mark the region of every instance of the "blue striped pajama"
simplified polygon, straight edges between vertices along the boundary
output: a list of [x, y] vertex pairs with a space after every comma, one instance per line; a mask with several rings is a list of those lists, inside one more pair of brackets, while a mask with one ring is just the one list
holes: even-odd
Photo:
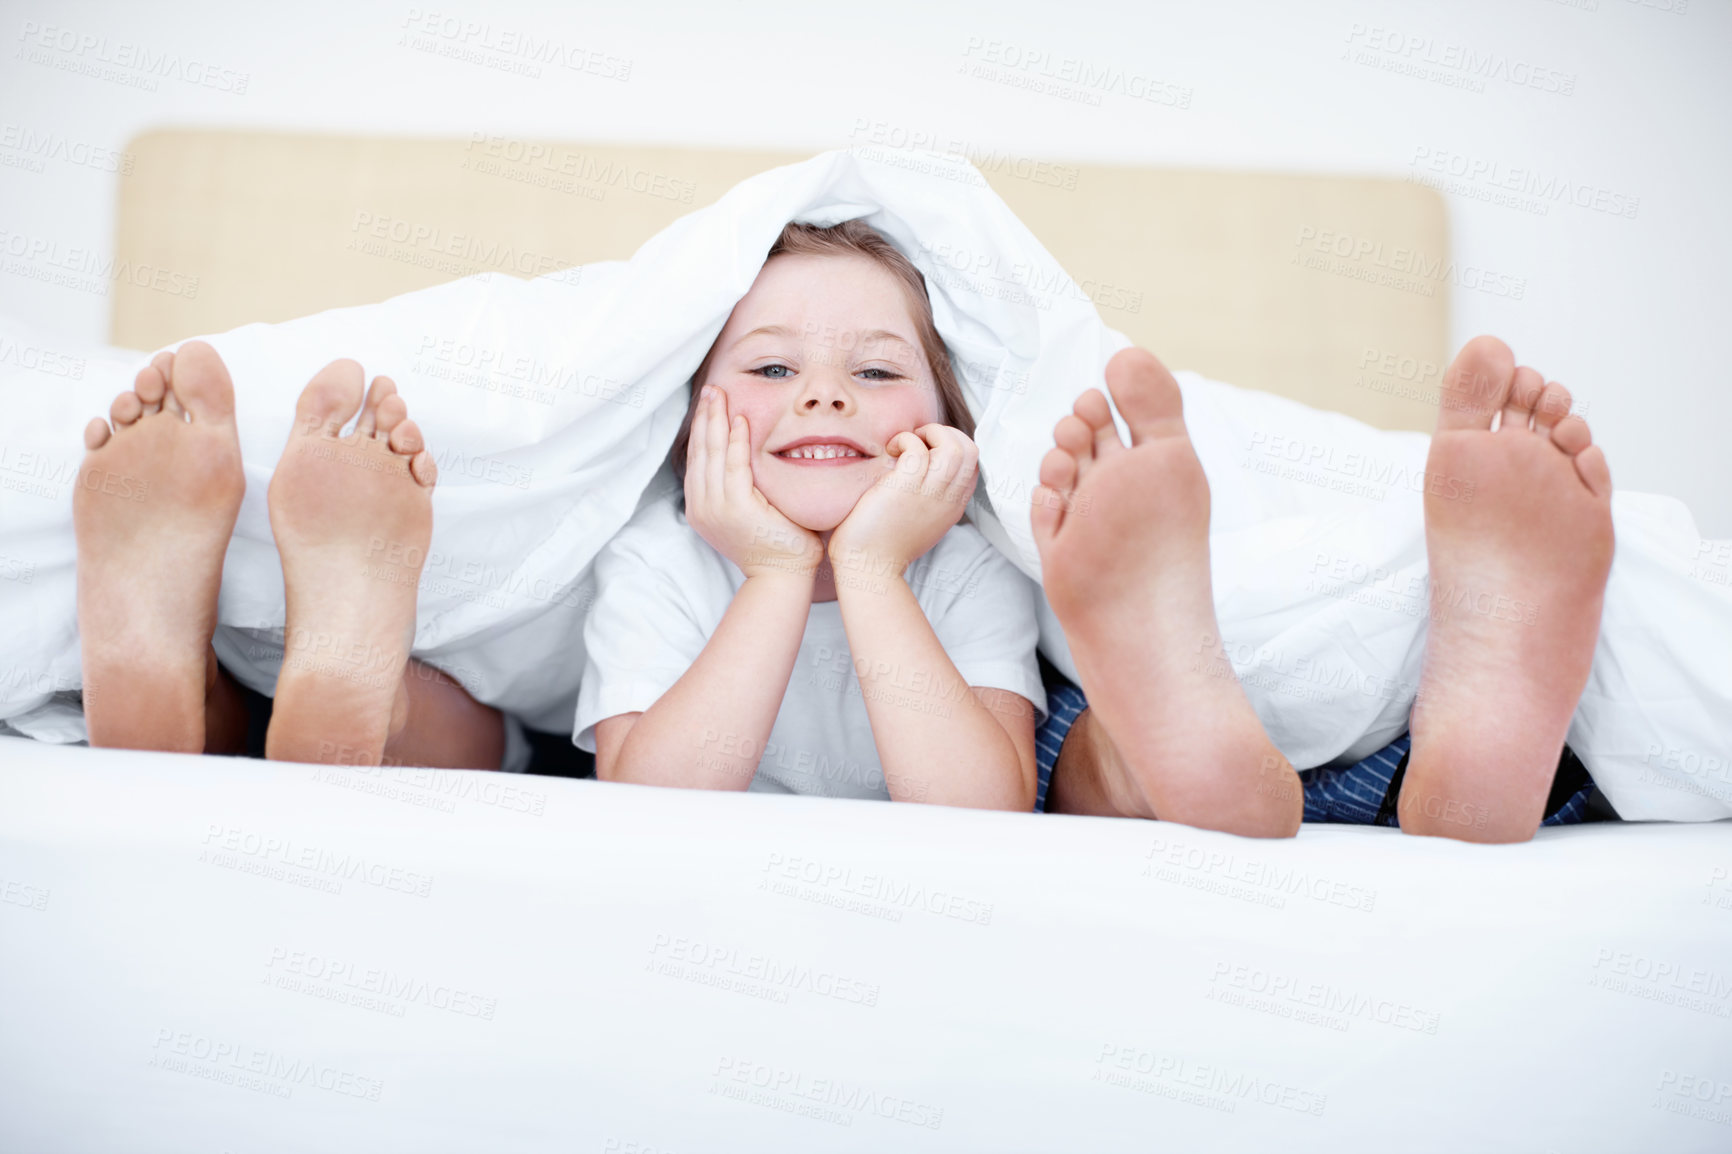
[[[1309, 822], [1374, 825], [1398, 764], [1410, 748], [1410, 735], [1404, 734], [1389, 745], [1352, 765], [1344, 767], [1321, 767], [1299, 772], [1304, 792], [1304, 821]], [[1035, 734], [1038, 772], [1035, 812], [1044, 812], [1051, 775], [1066, 734], [1078, 715], [1087, 707], [1086, 697], [1077, 686], [1061, 679], [1048, 686], [1048, 717]], [[1592, 788], [1591, 783], [1574, 794], [1555, 811], [1545, 816], [1541, 824], [1550, 826], [1580, 823], [1583, 819]], [[1395, 825], [1393, 817], [1383, 824]]]

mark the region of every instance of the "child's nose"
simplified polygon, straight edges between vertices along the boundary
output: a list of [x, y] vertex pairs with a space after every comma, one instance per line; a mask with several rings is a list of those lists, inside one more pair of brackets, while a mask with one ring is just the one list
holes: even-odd
[[818, 372], [809, 375], [802, 391], [796, 401], [796, 409], [802, 413], [813, 414], [828, 411], [844, 414], [852, 414], [855, 404], [852, 392], [844, 382], [827, 372]]

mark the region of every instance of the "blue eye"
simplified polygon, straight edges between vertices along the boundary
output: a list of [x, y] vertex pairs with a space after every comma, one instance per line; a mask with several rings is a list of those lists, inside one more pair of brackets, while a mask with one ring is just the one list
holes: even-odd
[[870, 367], [859, 371], [859, 375], [869, 375], [869, 379], [883, 381], [903, 379], [901, 374], [889, 369], [878, 367]]
[[750, 371], [755, 374], [761, 375], [770, 380], [784, 380], [792, 371], [788, 366], [777, 363], [772, 363]]

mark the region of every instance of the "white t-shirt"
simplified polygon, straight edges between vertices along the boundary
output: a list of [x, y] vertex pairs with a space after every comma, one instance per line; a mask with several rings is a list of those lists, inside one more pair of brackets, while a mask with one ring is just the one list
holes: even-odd
[[[598, 555], [595, 566], [598, 593], [583, 632], [588, 661], [581, 680], [574, 730], [575, 744], [593, 753], [595, 723], [612, 716], [646, 710], [681, 678], [701, 653], [746, 576], [687, 525], [678, 493], [645, 504]], [[888, 792], [837, 601], [812, 603], [788, 687], [750, 787], [754, 791], [889, 800]], [[1038, 635], [1034, 584], [999, 553], [972, 525], [958, 524], [904, 574], [944, 650], [968, 686], [1003, 689], [1026, 697], [1044, 720], [1046, 701], [1036, 658]], [[940, 709], [953, 707], [923, 685], [910, 687], [912, 697]], [[897, 678], [873, 679], [875, 691], [897, 692]], [[717, 733], [696, 736], [697, 741], [724, 741]]]

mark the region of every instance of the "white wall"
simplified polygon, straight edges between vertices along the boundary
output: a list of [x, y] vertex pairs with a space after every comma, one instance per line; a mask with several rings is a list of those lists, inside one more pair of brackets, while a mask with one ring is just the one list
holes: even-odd
[[[1601, 195], [1601, 209], [1551, 202], [1544, 214], [1452, 193], [1456, 262], [1522, 279], [1522, 300], [1461, 288], [1454, 292], [1455, 337], [1498, 332], [1527, 360], [1577, 392], [1622, 486], [1685, 497], [1708, 536], [1732, 536], [1732, 396], [1726, 387], [1732, 343], [1732, 226], [1724, 207], [1732, 183], [1732, 4], [1724, 0], [1269, 0], [1036, 4], [1005, 0], [971, 10], [925, 1], [819, 10], [804, 3], [415, 3], [176, 4], [172, 6], [3, 0], [0, 20], [0, 162], [0, 240], [19, 235], [105, 250], [112, 244], [114, 175], [54, 157], [32, 172], [19, 134], [54, 134], [76, 147], [121, 150], [136, 132], [163, 125], [230, 125], [352, 133], [450, 135], [482, 130], [524, 136], [821, 149], [847, 143], [859, 122], [881, 121], [986, 148], [1059, 159], [1408, 176], [1418, 155], [1466, 157]], [[598, 75], [548, 64], [533, 78], [400, 44], [414, 11], [485, 26], [469, 39], [494, 46], [529, 35], [594, 49]], [[140, 48], [215, 67], [216, 88], [171, 75], [150, 91], [36, 62], [23, 46], [32, 23], [105, 40], [105, 46], [47, 54], [63, 64]], [[1026, 53], [1047, 54], [1048, 67], [1119, 68], [1155, 101], [1109, 92], [1097, 106], [965, 75], [961, 67], [990, 53], [1003, 65]], [[107, 299], [7, 274], [0, 276], [0, 308], [72, 340], [100, 340], [107, 330]], [[1502, 70], [1476, 91], [1459, 87], [1468, 55]], [[1431, 60], [1431, 77], [1402, 74], [1377, 65]], [[1632, 198], [1634, 219], [1611, 213]]]

